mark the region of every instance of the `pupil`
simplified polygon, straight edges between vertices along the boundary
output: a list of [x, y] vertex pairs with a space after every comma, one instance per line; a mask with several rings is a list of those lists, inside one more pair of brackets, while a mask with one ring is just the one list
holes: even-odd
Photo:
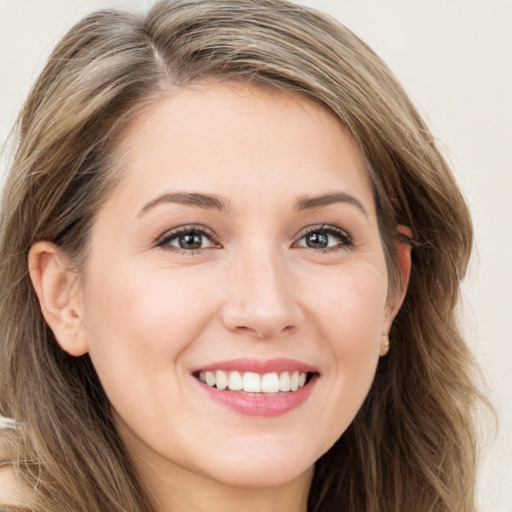
[[197, 249], [201, 247], [202, 243], [202, 234], [195, 232], [184, 234], [179, 237], [179, 244], [181, 248], [186, 249]]
[[328, 246], [328, 235], [324, 233], [312, 233], [308, 235], [307, 240], [307, 245], [312, 248], [324, 248]]

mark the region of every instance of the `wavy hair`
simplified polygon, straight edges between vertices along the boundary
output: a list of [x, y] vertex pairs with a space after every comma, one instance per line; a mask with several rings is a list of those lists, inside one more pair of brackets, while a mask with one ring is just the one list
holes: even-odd
[[396, 286], [396, 225], [407, 225], [413, 234], [412, 272], [406, 298], [390, 332], [391, 350], [380, 362], [368, 397], [348, 430], [317, 463], [309, 497], [309, 512], [326, 512], [475, 512], [476, 441], [473, 412], [480, 395], [474, 384], [475, 366], [458, 327], [455, 308], [472, 245], [472, 227], [468, 209], [450, 171], [425, 123], [389, 69], [364, 42], [336, 21], [312, 9], [277, 0], [169, 0], [158, 3], [144, 16], [110, 9], [93, 13], [74, 26], [57, 46], [26, 101], [17, 124], [16, 151], [3, 194], [0, 231], [0, 414], [14, 419], [20, 427], [8, 435], [14, 469], [32, 491], [30, 509], [40, 512], [91, 511], [128, 512], [153, 511], [151, 497], [146, 495], [115, 428], [107, 399], [88, 356], [73, 358], [60, 349], [43, 318], [28, 275], [27, 254], [34, 242], [47, 239], [62, 247], [80, 270], [86, 262], [89, 233], [96, 213], [122, 177], [116, 170], [115, 149], [124, 127], [144, 108], [174, 89], [207, 79], [261, 84], [308, 97], [329, 108], [353, 135], [363, 153], [374, 192], [381, 237], [392, 282]]

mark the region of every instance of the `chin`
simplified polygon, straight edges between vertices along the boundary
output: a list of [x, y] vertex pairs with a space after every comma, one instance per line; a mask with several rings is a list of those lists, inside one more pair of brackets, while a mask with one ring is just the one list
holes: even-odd
[[232, 487], [258, 489], [285, 486], [298, 479], [308, 478], [308, 475], [312, 474], [317, 457], [309, 450], [304, 451], [297, 447], [307, 448], [307, 442], [295, 443], [291, 446], [286, 441], [282, 442], [277, 441], [274, 449], [268, 449], [272, 446], [269, 441], [263, 446], [258, 442], [251, 444], [251, 449], [230, 451], [230, 455], [221, 456], [217, 455], [217, 459], [214, 468], [208, 467], [206, 471], [209, 479], [221, 482]]
[[303, 479], [309, 479], [313, 472], [314, 468], [313, 464], [306, 467], [297, 468], [293, 467], [286, 463], [268, 463], [264, 465], [259, 465], [253, 464], [249, 461], [245, 461], [243, 464], [239, 464], [236, 468], [231, 468], [227, 470], [221, 471], [209, 476], [209, 478], [232, 488], [247, 489], [264, 489], [285, 487]]

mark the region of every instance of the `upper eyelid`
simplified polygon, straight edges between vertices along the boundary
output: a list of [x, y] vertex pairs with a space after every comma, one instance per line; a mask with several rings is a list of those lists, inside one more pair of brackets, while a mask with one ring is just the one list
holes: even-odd
[[320, 224], [308, 226], [299, 231], [295, 236], [297, 240], [303, 237], [312, 232], [319, 231], [328, 231], [336, 233], [345, 237], [352, 241], [353, 237], [348, 231], [339, 227], [335, 225], [329, 224]]
[[183, 225], [174, 227], [166, 231], [155, 239], [156, 245], [159, 245], [183, 233], [192, 232], [197, 232], [209, 238], [213, 243], [218, 244], [218, 238], [214, 231], [209, 228], [203, 225], [195, 224], [185, 224]]
[[325, 224], [309, 226], [300, 231], [296, 236], [292, 246], [303, 249], [307, 247], [300, 244], [300, 243], [308, 234], [322, 231], [326, 232], [331, 236], [338, 237], [339, 243], [334, 246], [322, 248], [315, 248], [311, 250], [333, 253], [342, 249], [344, 250], [353, 249], [358, 246], [357, 245], [351, 233], [346, 230], [341, 228], [339, 226], [323, 223]]
[[[184, 225], [177, 226], [166, 231], [155, 239], [156, 246], [162, 244], [170, 239], [183, 233], [195, 231], [207, 236], [213, 243], [220, 245], [219, 238], [215, 232], [206, 226], [199, 224], [182, 224]], [[320, 231], [328, 231], [337, 234], [346, 238], [352, 243], [354, 238], [348, 231], [332, 224], [323, 223], [323, 224], [310, 225], [303, 228], [293, 237], [295, 243], [311, 232]]]

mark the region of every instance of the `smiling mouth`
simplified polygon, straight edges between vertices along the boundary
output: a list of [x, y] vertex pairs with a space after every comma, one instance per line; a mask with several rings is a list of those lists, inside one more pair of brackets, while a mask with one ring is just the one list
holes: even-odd
[[222, 391], [226, 390], [253, 395], [265, 395], [270, 396], [282, 393], [293, 393], [305, 387], [316, 373], [310, 372], [293, 371], [273, 372], [261, 374], [253, 372], [230, 371], [218, 370], [200, 371], [193, 374], [198, 380], [210, 387]]

